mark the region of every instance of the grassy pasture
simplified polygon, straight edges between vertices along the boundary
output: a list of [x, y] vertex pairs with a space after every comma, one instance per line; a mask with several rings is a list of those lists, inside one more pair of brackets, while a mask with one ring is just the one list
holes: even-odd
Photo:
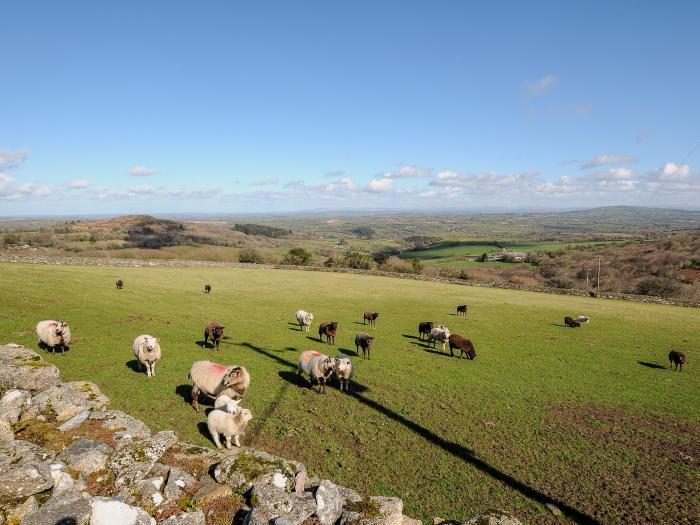
[[[405, 499], [406, 513], [430, 522], [434, 516], [461, 519], [493, 507], [511, 510], [528, 523], [557, 523], [542, 504], [552, 500], [575, 521], [585, 523], [691, 523], [700, 513], [697, 494], [700, 489], [700, 371], [695, 364], [700, 346], [700, 310], [345, 274], [235, 268], [87, 267], [0, 264], [0, 340], [37, 348], [33, 327], [40, 319], [68, 319], [76, 340], [66, 355], [44, 354], [46, 359], [60, 366], [64, 380], [92, 379], [112, 400], [112, 405], [146, 421], [154, 429], [174, 428], [182, 438], [208, 445], [204, 413], [195, 414], [188, 402], [188, 368], [196, 358], [244, 365], [251, 371], [252, 383], [243, 403], [255, 416], [242, 443], [305, 462], [312, 474], [327, 477], [368, 494], [395, 494]], [[317, 395], [296, 377], [294, 367], [301, 350], [354, 353], [353, 335], [364, 329], [377, 337], [371, 361], [355, 358], [358, 374], [350, 396], [329, 388], [327, 395]], [[460, 360], [423, 345], [416, 338], [419, 320], [447, 324], [453, 332], [471, 337], [477, 349], [476, 361]], [[132, 340], [142, 332], [160, 337], [165, 357], [151, 380], [133, 370]], [[228, 337], [217, 354], [198, 345], [206, 322], [216, 319], [226, 326]], [[340, 333], [334, 348], [315, 341], [315, 330], [321, 320], [338, 320]], [[690, 361], [681, 374], [668, 370], [666, 356], [670, 347], [684, 350]], [[296, 308], [312, 311], [316, 318], [309, 335], [291, 324]], [[562, 327], [563, 316], [589, 314], [593, 322], [577, 330]], [[381, 313], [375, 327], [361, 326], [361, 313], [369, 308]], [[467, 319], [454, 315], [456, 304], [469, 303]], [[123, 291], [113, 287], [117, 277], [126, 281]], [[212, 295], [202, 293], [205, 282], [213, 285]]]

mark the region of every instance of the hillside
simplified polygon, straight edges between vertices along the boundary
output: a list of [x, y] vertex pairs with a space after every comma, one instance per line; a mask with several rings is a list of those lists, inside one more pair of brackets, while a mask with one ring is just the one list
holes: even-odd
[[[591, 523], [683, 523], [684, 518], [700, 514], [696, 460], [700, 457], [700, 372], [697, 366], [699, 310], [695, 309], [450, 285], [379, 277], [261, 269], [67, 266], [0, 264], [4, 307], [0, 318], [0, 340], [37, 348], [33, 327], [40, 318], [68, 319], [75, 339], [66, 355], [42, 354], [48, 361], [60, 365], [64, 381], [87, 380], [96, 382], [115, 408], [127, 411], [157, 430], [175, 428], [181, 438], [211, 448], [203, 413], [192, 410], [187, 374], [193, 361], [203, 359], [247, 366], [253, 380], [241, 404], [254, 414], [242, 443], [306, 463], [312, 475], [328, 477], [366, 494], [399, 495], [409, 504], [405, 512], [431, 524], [433, 517], [470, 516], [494, 507], [512, 511], [526, 523], [561, 524], [541, 503], [551, 498], [576, 521]], [[295, 369], [301, 350], [350, 354], [358, 370], [349, 395], [330, 387], [324, 396], [311, 391]], [[455, 358], [418, 340], [417, 323], [429, 319], [473, 340], [478, 356], [472, 361]], [[135, 371], [131, 343], [142, 332], [159, 337], [164, 354], [153, 379]], [[213, 319], [227, 327], [219, 352], [202, 346], [202, 328]], [[318, 321], [334, 319], [340, 323], [335, 347], [316, 341]], [[354, 335], [363, 330], [376, 337], [370, 361], [355, 356]], [[689, 358], [681, 373], [667, 369], [669, 348], [680, 348]], [[316, 315], [310, 333], [299, 331], [293, 313], [301, 307]], [[591, 323], [575, 330], [562, 326], [563, 315], [590, 315]], [[376, 326], [362, 325], [362, 311], [380, 311]], [[467, 318], [455, 316], [456, 304], [469, 303]], [[114, 288], [117, 278], [124, 279], [124, 290]], [[213, 285], [212, 294], [202, 292], [205, 282]]]

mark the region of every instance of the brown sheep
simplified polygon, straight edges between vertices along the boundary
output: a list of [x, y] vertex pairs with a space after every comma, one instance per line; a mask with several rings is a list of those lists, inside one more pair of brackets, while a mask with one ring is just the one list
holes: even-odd
[[564, 319], [564, 322], [566, 326], [574, 328], [575, 327], [580, 327], [580, 323], [576, 321], [571, 317], [567, 315]]
[[362, 332], [357, 334], [355, 338], [356, 352], [359, 357], [358, 349], [361, 348], [363, 353], [363, 358], [371, 359], [370, 352], [373, 346], [373, 340], [375, 339], [364, 332]]
[[115, 284], [117, 289], [122, 289], [124, 284], [123, 280], [119, 279], [120, 280], [117, 280]]
[[679, 370], [682, 371], [682, 366], [686, 361], [686, 356], [681, 352], [677, 350], [673, 350], [669, 352], [669, 360], [672, 367], [675, 363], [675, 370]]
[[419, 339], [423, 340], [424, 336], [429, 337], [430, 333], [434, 326], [433, 322], [422, 322], [418, 324], [419, 335]]
[[465, 354], [467, 355], [468, 359], [472, 360], [475, 358], [476, 354], [474, 347], [471, 341], [467, 339], [462, 336], [455, 334], [451, 334], [449, 337], [449, 346], [451, 355], [454, 356], [453, 349], [460, 349], [460, 358]]
[[323, 342], [323, 335], [327, 336], [327, 343], [335, 345], [335, 337], [337, 334], [337, 330], [338, 322], [325, 321], [327, 322], [322, 322], [319, 326], [318, 335], [319, 333], [319, 341]]
[[378, 316], [379, 316], [379, 313], [373, 312], [364, 312], [363, 317], [363, 325], [364, 323], [365, 325], [368, 320], [370, 325], [374, 325]]
[[205, 329], [204, 336], [204, 345], [207, 346], [207, 340], [211, 339], [213, 348], [219, 351], [220, 347], [220, 343], [223, 338], [224, 334], [225, 327], [214, 321], [209, 323]]
[[467, 312], [467, 305], [465, 304], [461, 305], [458, 305], [457, 308], [457, 314], [466, 316]]
[[206, 284], [204, 288], [205, 293], [210, 293], [212, 288], [211, 285], [207, 284]]

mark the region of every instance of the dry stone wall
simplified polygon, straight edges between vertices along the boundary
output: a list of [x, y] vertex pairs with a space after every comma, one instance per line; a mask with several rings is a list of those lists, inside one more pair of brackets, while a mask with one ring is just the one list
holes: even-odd
[[[173, 431], [151, 432], [147, 425], [123, 412], [110, 409], [110, 401], [95, 384], [86, 381], [62, 382], [58, 368], [46, 362], [35, 351], [13, 344], [0, 346], [0, 525], [152, 525], [157, 523], [168, 525], [419, 525], [420, 521], [405, 517], [403, 500], [393, 497], [364, 497], [353, 490], [310, 476], [303, 464], [246, 447], [225, 452], [180, 441]], [[520, 525], [516, 518], [500, 511], [487, 513], [467, 520], [470, 525]], [[435, 523], [462, 523], [437, 519]]]

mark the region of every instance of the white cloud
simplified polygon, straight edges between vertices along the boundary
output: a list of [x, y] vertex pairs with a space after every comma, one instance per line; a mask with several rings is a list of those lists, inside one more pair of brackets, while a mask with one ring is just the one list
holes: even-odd
[[690, 169], [689, 165], [680, 165], [670, 162], [649, 173], [649, 179], [661, 181], [683, 181], [689, 179], [690, 175]]
[[0, 200], [26, 200], [39, 197], [46, 197], [51, 193], [49, 188], [45, 185], [32, 182], [26, 182], [18, 186], [12, 176], [0, 172]]
[[552, 74], [549, 74], [534, 82], [526, 84], [526, 88], [527, 92], [530, 97], [537, 97], [546, 94], [549, 88], [555, 84], [558, 80], [558, 77]]
[[409, 178], [421, 178], [430, 176], [431, 170], [412, 165], [402, 165], [398, 171], [392, 172], [385, 172], [376, 176], [376, 178], [398, 179]]
[[89, 187], [90, 185], [89, 181], [85, 179], [78, 179], [80, 180], [75, 180], [70, 183], [68, 187], [70, 188], [68, 189], [83, 189]]
[[331, 171], [324, 174], [324, 177], [329, 178], [334, 178], [345, 177], [346, 174], [345, 171], [339, 170], [334, 170], [336, 171]]
[[367, 191], [374, 193], [383, 193], [389, 191], [392, 187], [394, 179], [390, 178], [376, 178], [371, 180], [367, 186]]
[[639, 160], [636, 156], [628, 155], [608, 155], [606, 154], [582, 163], [580, 167], [582, 170], [609, 165], [631, 163], [635, 163]]
[[275, 185], [279, 184], [279, 179], [276, 177], [269, 177], [252, 182], [253, 185], [260, 186], [264, 186]]
[[135, 166], [129, 170], [129, 173], [134, 176], [151, 176], [157, 174], [158, 170], [154, 168], [149, 168], [142, 166]]
[[501, 192], [518, 192], [523, 191], [524, 185], [528, 184], [538, 177], [537, 172], [529, 172], [511, 175], [500, 175], [493, 173], [471, 174], [464, 174], [448, 171], [442, 171], [430, 182], [430, 186], [434, 186], [452, 188], [462, 188], [468, 190], [472, 193], [476, 193], [487, 194]]
[[17, 150], [13, 151], [9, 150], [4, 150], [0, 149], [0, 170], [11, 169], [16, 167], [27, 159], [29, 153], [25, 150]]

